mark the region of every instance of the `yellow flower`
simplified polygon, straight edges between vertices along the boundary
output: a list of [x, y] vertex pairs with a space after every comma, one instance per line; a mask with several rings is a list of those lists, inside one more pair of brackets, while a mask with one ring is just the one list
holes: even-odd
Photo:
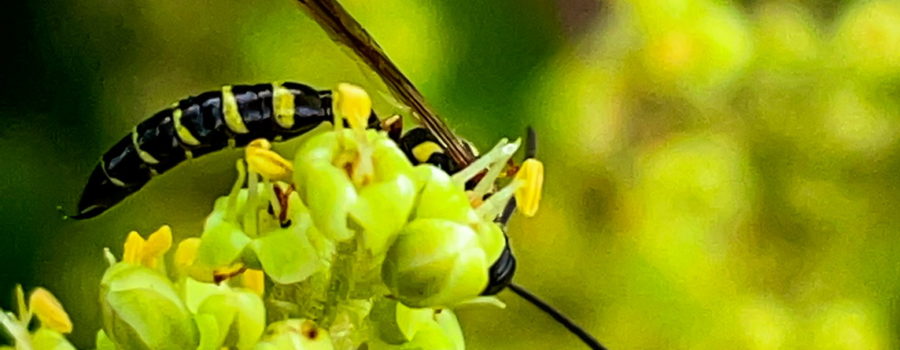
[[165, 253], [171, 248], [172, 242], [172, 233], [169, 225], [163, 225], [160, 229], [153, 233], [145, 240], [135, 231], [130, 232], [124, 245], [123, 262], [135, 264], [140, 264], [151, 268], [155, 268]]
[[63, 334], [71, 333], [73, 329], [73, 325], [68, 315], [60, 303], [50, 292], [43, 288], [38, 288], [31, 293], [29, 300], [29, 308], [37, 317], [43, 326]]

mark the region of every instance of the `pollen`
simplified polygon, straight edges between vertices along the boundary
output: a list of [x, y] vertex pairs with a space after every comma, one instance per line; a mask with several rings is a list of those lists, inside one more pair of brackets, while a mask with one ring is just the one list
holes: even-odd
[[29, 300], [29, 308], [37, 317], [43, 326], [63, 334], [71, 333], [73, 329], [73, 325], [68, 315], [59, 301], [47, 290], [43, 288], [38, 288], [31, 293]]
[[371, 112], [372, 102], [369, 96], [365, 90], [358, 86], [346, 83], [342, 83], [337, 86], [334, 101], [334, 108], [337, 113], [348, 121], [351, 128], [355, 130], [364, 130], [367, 126], [368, 118]]
[[250, 170], [261, 175], [265, 178], [276, 181], [290, 181], [293, 173], [293, 164], [275, 152], [271, 150], [271, 144], [266, 139], [257, 139], [248, 144], [245, 150], [245, 154]]
[[256, 294], [261, 296], [264, 295], [265, 289], [264, 280], [265, 282], [264, 274], [262, 270], [252, 269], [247, 269], [241, 276], [242, 286], [252, 291]]
[[189, 238], [181, 241], [176, 249], [174, 257], [174, 263], [177, 270], [185, 273], [189, 267], [192, 266], [197, 256], [197, 254], [201, 241], [199, 238], [193, 237], [195, 238]]
[[523, 182], [523, 185], [517, 189], [515, 195], [516, 201], [523, 214], [530, 217], [535, 215], [539, 207], [543, 182], [543, 164], [538, 160], [532, 158], [526, 160], [516, 174], [515, 179]]
[[145, 240], [135, 231], [130, 232], [126, 240], [124, 247], [123, 262], [143, 265], [152, 268], [156, 268], [163, 255], [171, 248], [172, 242], [172, 234], [171, 229], [168, 225], [164, 225]]
[[155, 268], [158, 262], [162, 257], [172, 246], [172, 233], [171, 229], [168, 225], [164, 225], [159, 229], [150, 235], [144, 243], [142, 251], [142, 264], [151, 268]]
[[124, 245], [123, 262], [136, 264], [141, 261], [143, 247], [146, 241], [135, 231], [131, 231], [128, 236]]

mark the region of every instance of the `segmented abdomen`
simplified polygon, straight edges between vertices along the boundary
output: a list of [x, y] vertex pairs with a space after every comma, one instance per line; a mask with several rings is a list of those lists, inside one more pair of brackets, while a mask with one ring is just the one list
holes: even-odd
[[330, 91], [320, 91], [299, 83], [224, 86], [220, 91], [212, 91], [184, 99], [137, 125], [131, 134], [122, 139], [106, 152], [92, 174], [79, 202], [79, 214], [74, 218], [85, 218], [98, 215], [147, 183], [153, 175], [163, 173], [186, 159], [219, 150], [230, 144], [242, 146], [257, 138], [275, 139], [279, 137], [287, 139], [303, 133], [323, 122], [332, 120]]

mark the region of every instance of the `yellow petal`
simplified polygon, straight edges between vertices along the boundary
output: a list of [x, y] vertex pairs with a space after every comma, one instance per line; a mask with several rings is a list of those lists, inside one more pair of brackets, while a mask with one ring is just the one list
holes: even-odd
[[293, 168], [292, 163], [288, 161], [275, 152], [270, 150], [271, 146], [265, 139], [257, 139], [250, 143], [245, 150], [245, 154], [250, 170], [261, 175], [265, 178], [276, 181], [289, 181], [292, 177]]
[[131, 231], [128, 236], [124, 245], [123, 262], [130, 263], [140, 263], [142, 255], [143, 247], [145, 242], [143, 238], [135, 231]]
[[247, 269], [242, 275], [242, 283], [244, 287], [252, 291], [258, 295], [262, 296], [265, 292], [264, 279], [264, 274], [262, 270], [252, 269]]
[[61, 304], [50, 292], [43, 288], [38, 288], [31, 293], [29, 300], [29, 308], [37, 317], [43, 326], [63, 334], [71, 333], [73, 329], [73, 325]]
[[539, 208], [543, 181], [543, 164], [538, 160], [532, 158], [526, 160], [516, 174], [515, 179], [522, 181], [522, 186], [516, 191], [515, 196], [517, 205], [525, 216], [534, 216]]
[[189, 238], [180, 242], [176, 250], [174, 258], [174, 263], [178, 271], [186, 272], [188, 268], [192, 266], [197, 256], [197, 252], [201, 242], [200, 238]]
[[369, 116], [371, 115], [372, 102], [369, 96], [365, 90], [358, 86], [346, 83], [342, 83], [338, 85], [334, 95], [334, 110], [341, 116], [347, 120], [351, 128], [355, 130], [362, 130], [366, 128]]

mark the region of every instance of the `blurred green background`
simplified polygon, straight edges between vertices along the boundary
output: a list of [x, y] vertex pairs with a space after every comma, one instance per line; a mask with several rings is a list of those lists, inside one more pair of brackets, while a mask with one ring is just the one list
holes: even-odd
[[[900, 347], [900, 180], [900, 2], [835, 0], [760, 1], [680, 0], [527, 0], [481, 1], [344, 0], [345, 5], [363, 23], [455, 129], [484, 149], [503, 137], [517, 137], [528, 124], [537, 129], [547, 174], [542, 210], [535, 219], [515, 218], [510, 236], [520, 264], [517, 279], [575, 319], [611, 348], [756, 349], [790, 348], [883, 349]], [[79, 222], [61, 220], [56, 205], [71, 210], [97, 157], [141, 120], [178, 99], [227, 84], [293, 80], [326, 89], [343, 80], [373, 86], [350, 59], [289, 1], [60, 0], [9, 2], [0, 16], [5, 32], [0, 85], [0, 195], [0, 295], [10, 295], [15, 282], [48, 287], [58, 295], [76, 322], [74, 342], [89, 348], [100, 320], [95, 305], [105, 246], [118, 254], [127, 231], [150, 232], [162, 224], [172, 224], [177, 237], [196, 236], [214, 198], [228, 191], [238, 150], [200, 158], [159, 178], [123, 204], [97, 219]], [[520, 349], [577, 348], [580, 344], [543, 314], [506, 292], [507, 309], [465, 309], [460, 312], [470, 349]], [[382, 115], [393, 108], [381, 103]]]

